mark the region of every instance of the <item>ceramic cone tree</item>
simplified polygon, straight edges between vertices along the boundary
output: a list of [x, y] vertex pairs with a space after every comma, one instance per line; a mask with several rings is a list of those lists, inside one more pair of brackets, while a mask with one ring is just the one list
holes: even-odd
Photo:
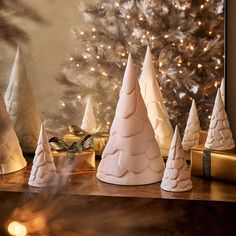
[[207, 138], [205, 143], [205, 147], [209, 149], [216, 150], [228, 150], [232, 149], [236, 146], [235, 145], [230, 128], [229, 123], [226, 112], [225, 113], [224, 105], [222, 101], [221, 92], [220, 94], [220, 89], [218, 89], [213, 109], [210, 123]]
[[188, 118], [186, 127], [185, 128], [184, 134], [182, 142], [183, 148], [186, 151], [188, 151], [193, 147], [199, 144], [199, 140], [200, 136], [199, 131], [200, 133], [200, 123], [196, 107], [195, 102], [193, 99], [192, 103]]
[[192, 189], [191, 175], [190, 168], [187, 167], [187, 165], [183, 148], [181, 142], [180, 133], [179, 135], [178, 127], [176, 126], [174, 135], [172, 140], [170, 149], [167, 160], [163, 178], [161, 184], [161, 188], [166, 191], [177, 192], [183, 192]]
[[24, 168], [27, 164], [23, 156], [21, 148], [16, 134], [14, 130], [12, 122], [6, 110], [6, 109], [2, 95], [0, 93], [0, 174], [5, 174], [17, 171]]
[[221, 82], [220, 89], [222, 100], [224, 105], [225, 103], [225, 79], [223, 78]]
[[6, 107], [12, 121], [21, 145], [23, 152], [33, 153], [37, 145], [37, 141], [39, 133], [41, 121], [40, 120], [40, 116], [37, 110], [34, 100], [30, 85], [26, 75], [25, 65], [24, 64], [22, 54], [20, 47], [19, 47], [16, 55], [8, 85], [5, 95], [5, 99]]
[[89, 97], [87, 101], [87, 102], [84, 114], [82, 121], [81, 128], [88, 132], [95, 132], [97, 127], [96, 123], [96, 119], [94, 114], [92, 102], [91, 98]]
[[147, 111], [141, 95], [134, 66], [131, 55], [130, 54], [128, 60], [120, 93], [120, 97], [117, 106], [115, 115], [110, 132], [110, 137], [102, 155], [102, 159], [99, 165], [97, 173], [97, 178], [105, 182], [122, 185], [139, 185], [148, 184], [160, 181], [162, 177], [164, 167], [163, 160], [160, 154], [159, 146], [155, 139], [155, 135], [147, 115]]
[[51, 152], [50, 146], [48, 142], [48, 137], [46, 133], [45, 129], [42, 124], [38, 140], [38, 143], [33, 162], [33, 164], [28, 184], [35, 187], [47, 187], [52, 186], [56, 184], [56, 169]]
[[164, 101], [157, 81], [156, 79], [156, 75], [153, 63], [151, 52], [149, 47], [147, 47], [146, 55], [145, 58], [143, 68], [139, 82], [141, 90], [141, 93], [148, 111], [148, 116], [150, 120], [155, 133], [156, 140], [158, 142], [163, 156], [167, 156], [170, 146], [173, 135], [173, 131], [170, 123], [168, 114], [164, 105]]

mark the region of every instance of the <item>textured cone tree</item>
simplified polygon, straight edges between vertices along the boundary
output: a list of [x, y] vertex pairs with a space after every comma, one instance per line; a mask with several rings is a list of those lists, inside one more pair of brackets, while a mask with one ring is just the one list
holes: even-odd
[[96, 119], [94, 113], [92, 102], [91, 98], [89, 96], [88, 98], [84, 114], [82, 121], [81, 128], [88, 132], [92, 132], [91, 133], [95, 132], [97, 127], [96, 123]]
[[145, 58], [143, 68], [139, 82], [141, 90], [141, 93], [148, 111], [148, 116], [154, 130], [156, 139], [160, 147], [161, 153], [163, 156], [167, 156], [170, 146], [173, 135], [173, 130], [169, 120], [169, 117], [164, 104], [164, 100], [161, 93], [158, 83], [156, 79], [156, 74], [151, 53], [150, 49], [151, 48], [147, 47], [146, 55]]
[[154, 131], [148, 118], [146, 107], [142, 98], [136, 74], [131, 55], [130, 54], [128, 60], [120, 93], [120, 97], [117, 105], [116, 112], [112, 125], [108, 142], [104, 150], [101, 161], [98, 168], [97, 174], [97, 178], [105, 182], [122, 185], [139, 185], [148, 184], [160, 181], [163, 174], [164, 164], [160, 153], [160, 149], [155, 137]]
[[1, 122], [0, 129], [0, 174], [5, 174], [17, 171], [24, 168], [27, 164], [23, 156], [21, 148], [11, 120], [6, 110], [6, 109], [2, 95], [0, 93], [0, 124]]
[[220, 90], [219, 88], [216, 96], [214, 105], [211, 118], [210, 124], [207, 137], [205, 144], [205, 147], [209, 149], [216, 150], [228, 150], [232, 149], [236, 146], [235, 145], [229, 123], [222, 99]]
[[183, 192], [192, 189], [191, 174], [190, 168], [187, 167], [187, 164], [185, 159], [185, 155], [181, 142], [180, 133], [179, 135], [178, 127], [176, 126], [170, 149], [163, 178], [161, 184], [161, 188], [166, 191], [177, 192]]
[[33, 162], [33, 164], [28, 184], [35, 187], [45, 187], [54, 186], [56, 183], [56, 178], [57, 176], [56, 171], [56, 167], [54, 163], [53, 157], [51, 153], [51, 149], [49, 144], [48, 141], [48, 137], [44, 127], [41, 124], [41, 128], [38, 140], [38, 143]]
[[[193, 99], [192, 103], [188, 118], [186, 126], [184, 132], [183, 140], [182, 141], [183, 150], [189, 152], [190, 149], [195, 146], [199, 144], [200, 134], [200, 123], [196, 107], [195, 101]], [[189, 160], [189, 156], [188, 154], [188, 158]]]
[[36, 106], [29, 82], [27, 78], [26, 71], [21, 50], [19, 46], [16, 55], [8, 85], [5, 95], [4, 99], [6, 104], [6, 107], [12, 121], [21, 145], [23, 152], [29, 153], [33, 153], [37, 145], [37, 141], [39, 133], [41, 121], [40, 120], [40, 116]]

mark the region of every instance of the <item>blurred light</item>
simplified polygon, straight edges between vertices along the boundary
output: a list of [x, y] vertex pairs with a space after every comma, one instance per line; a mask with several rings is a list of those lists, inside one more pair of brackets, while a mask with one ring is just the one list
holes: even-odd
[[211, 119], [211, 115], [209, 115], [208, 117], [209, 121]]
[[119, 2], [115, 2], [114, 6], [115, 4], [115, 7], [119, 7], [120, 3], [119, 5]]
[[88, 51], [90, 51], [90, 48], [85, 49]]
[[81, 95], [78, 95], [77, 97], [80, 101], [81, 99]]
[[95, 39], [97, 37], [94, 35], [91, 37]]
[[127, 15], [126, 18], [129, 19], [132, 17], [129, 15]]
[[14, 236], [26, 236], [27, 232], [27, 228], [22, 224], [16, 221], [11, 222], [8, 226], [8, 230], [9, 234], [13, 235]]
[[75, 58], [72, 57], [70, 57], [69, 60], [71, 61]]
[[180, 43], [183, 43], [183, 39], [182, 40], [181, 38]]
[[166, 34], [165, 36], [164, 34], [164, 38], [168, 38], [170, 36]]
[[101, 73], [103, 74], [101, 75], [105, 76], [109, 76], [108, 75], [105, 71]]
[[200, 26], [202, 24], [201, 21], [198, 21], [198, 25]]
[[182, 74], [184, 72], [181, 70], [179, 70], [179, 73]]
[[217, 89], [218, 85], [218, 83], [219, 82], [215, 81], [214, 85]]
[[103, 44], [99, 44], [101, 45], [99, 46], [103, 48], [105, 46]]
[[109, 49], [111, 49], [111, 46], [106, 47]]
[[204, 8], [204, 4], [203, 3], [200, 7], [202, 10]]
[[177, 66], [180, 67], [182, 65], [179, 63], [177, 63]]
[[191, 43], [190, 45], [190, 49], [193, 50], [194, 50], [194, 47]]
[[81, 30], [80, 35], [84, 35], [84, 32], [82, 31]]
[[163, 66], [163, 62], [160, 61], [159, 63], [159, 67], [162, 67]]
[[61, 106], [65, 107], [65, 103], [63, 102], [62, 101]]
[[126, 54], [125, 53], [121, 53], [122, 56], [124, 57]]
[[139, 20], [142, 21], [143, 21], [143, 17], [139, 17]]
[[209, 33], [210, 36], [212, 33], [212, 31], [207, 32]]
[[198, 64], [197, 66], [198, 68], [202, 68], [202, 64]]
[[96, 28], [92, 28], [92, 32], [96, 32]]
[[100, 56], [98, 55], [95, 57], [98, 59], [100, 59]]
[[142, 38], [145, 38], [146, 36], [147, 35], [142, 35]]
[[76, 67], [79, 67], [79, 64], [77, 62]]
[[207, 51], [207, 47], [204, 47], [204, 51], [206, 52]]
[[215, 69], [219, 69], [219, 66], [215, 66]]
[[107, 125], [110, 125], [110, 123], [111, 122], [107, 121]]
[[95, 69], [96, 68], [92, 67], [91, 66], [90, 71], [95, 71]]

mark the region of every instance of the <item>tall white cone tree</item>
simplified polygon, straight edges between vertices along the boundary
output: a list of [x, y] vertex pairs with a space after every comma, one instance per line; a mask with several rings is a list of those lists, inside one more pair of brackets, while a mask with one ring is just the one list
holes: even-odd
[[225, 104], [225, 79], [223, 78], [221, 82], [220, 89], [222, 99], [224, 106]]
[[17, 171], [24, 168], [27, 164], [25, 159], [24, 159], [20, 145], [11, 120], [6, 110], [3, 97], [2, 96], [0, 92], [0, 174], [5, 174]]
[[6, 107], [12, 121], [21, 145], [23, 152], [30, 153], [34, 153], [35, 149], [37, 145], [37, 141], [39, 133], [41, 121], [40, 120], [40, 116], [38, 112], [27, 76], [22, 54], [20, 47], [19, 47], [16, 55], [8, 85], [5, 95], [4, 100], [5, 98]]
[[54, 163], [53, 157], [51, 153], [51, 149], [49, 144], [48, 142], [48, 138], [47, 134], [43, 125], [41, 125], [41, 128], [38, 140], [38, 143], [33, 162], [33, 164], [28, 184], [35, 187], [45, 187], [54, 186], [56, 183], [56, 178], [57, 176], [56, 171], [56, 167]]
[[99, 165], [97, 173], [97, 178], [105, 182], [121, 185], [139, 185], [148, 184], [160, 181], [163, 174], [164, 164], [160, 153], [160, 149], [155, 137], [153, 129], [147, 115], [147, 111], [141, 95], [137, 78], [131, 55], [130, 54], [128, 60], [120, 93], [120, 97], [117, 106], [115, 115], [110, 132], [110, 137], [102, 155], [102, 159]]
[[96, 119], [94, 113], [92, 102], [91, 98], [89, 96], [88, 98], [84, 114], [82, 121], [81, 128], [88, 132], [92, 132], [91, 133], [96, 131], [97, 127], [96, 123]]
[[229, 123], [222, 99], [220, 89], [218, 89], [213, 109], [210, 123], [207, 138], [205, 143], [205, 147], [209, 149], [216, 150], [228, 150], [232, 149], [236, 146], [235, 145]]
[[142, 96], [144, 100], [148, 112], [148, 116], [151, 122], [152, 126], [154, 130], [156, 139], [159, 145], [163, 156], [167, 156], [170, 146], [173, 135], [173, 130], [170, 123], [168, 114], [165, 107], [164, 102], [158, 83], [156, 79], [156, 74], [155, 69], [153, 63], [151, 52], [148, 46], [147, 49], [142, 72], [139, 81]]
[[191, 174], [191, 170], [187, 166], [187, 165], [183, 148], [181, 142], [180, 133], [179, 135], [178, 127], [176, 126], [174, 135], [172, 140], [170, 149], [167, 160], [163, 178], [161, 184], [161, 188], [166, 191], [177, 192], [183, 192], [192, 189]]
[[183, 139], [182, 141], [183, 149], [186, 151], [188, 151], [193, 147], [199, 144], [200, 133], [199, 133], [201, 128], [200, 127], [200, 123], [196, 107], [195, 101], [193, 99], [192, 103], [188, 118], [184, 133]]

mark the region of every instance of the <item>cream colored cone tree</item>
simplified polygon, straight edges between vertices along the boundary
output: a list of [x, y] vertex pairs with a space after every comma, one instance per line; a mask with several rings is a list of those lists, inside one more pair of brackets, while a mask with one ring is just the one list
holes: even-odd
[[92, 133], [96, 131], [97, 127], [96, 123], [96, 119], [94, 113], [92, 102], [92, 101], [90, 97], [88, 97], [86, 106], [84, 114], [82, 121], [81, 128], [88, 132]]
[[4, 100], [1, 93], [0, 94], [0, 175], [9, 173], [17, 171], [22, 169], [27, 165], [26, 161], [23, 156], [21, 148], [11, 120], [6, 110], [5, 103], [4, 105]]
[[177, 192], [183, 192], [192, 189], [191, 174], [191, 170], [187, 166], [187, 165], [183, 148], [181, 142], [180, 133], [179, 135], [178, 127], [176, 126], [174, 135], [171, 144], [165, 169], [161, 184], [161, 188], [166, 191]]
[[153, 129], [147, 115], [147, 111], [141, 95], [139, 86], [136, 74], [131, 55], [130, 54], [128, 60], [120, 93], [120, 97], [118, 102], [114, 119], [111, 127], [109, 140], [103, 152], [101, 161], [98, 168], [97, 174], [97, 178], [104, 182], [121, 185], [138, 185], [149, 184], [160, 181], [163, 174], [164, 164], [160, 153], [160, 149], [155, 137]]
[[225, 104], [225, 79], [223, 78], [221, 82], [220, 89], [222, 99], [224, 106]]
[[41, 128], [38, 140], [38, 143], [34, 158], [30, 176], [28, 183], [30, 185], [36, 187], [45, 187], [54, 186], [56, 183], [56, 178], [57, 176], [56, 171], [56, 167], [54, 163], [53, 157], [51, 153], [51, 149], [49, 144], [48, 142], [48, 138], [47, 134], [43, 125], [41, 125]]
[[220, 91], [220, 89], [219, 88], [216, 96], [214, 105], [211, 117], [207, 138], [205, 143], [205, 147], [209, 149], [216, 150], [228, 150], [232, 149], [236, 146], [235, 145], [229, 123], [222, 99]]
[[27, 78], [26, 71], [21, 50], [19, 47], [16, 55], [8, 85], [5, 95], [4, 100], [5, 98], [6, 107], [14, 126], [16, 132], [20, 142], [23, 152], [30, 153], [34, 153], [35, 149], [37, 145], [37, 141], [39, 133], [41, 121], [40, 120], [40, 116], [36, 106], [29, 82]]
[[183, 141], [182, 139], [182, 144], [184, 151], [188, 151], [193, 147], [199, 144], [200, 133], [199, 133], [201, 128], [200, 127], [200, 123], [196, 107], [195, 101], [193, 99], [192, 103], [188, 118], [186, 126], [184, 132]]
[[163, 156], [167, 156], [170, 146], [173, 135], [173, 130], [169, 120], [169, 117], [165, 107], [164, 102], [158, 83], [156, 79], [156, 74], [155, 69], [153, 63], [151, 52], [148, 46], [147, 49], [142, 72], [139, 81], [142, 96], [144, 100], [148, 112], [148, 116], [151, 122], [152, 126], [154, 130], [156, 139], [159, 145]]

